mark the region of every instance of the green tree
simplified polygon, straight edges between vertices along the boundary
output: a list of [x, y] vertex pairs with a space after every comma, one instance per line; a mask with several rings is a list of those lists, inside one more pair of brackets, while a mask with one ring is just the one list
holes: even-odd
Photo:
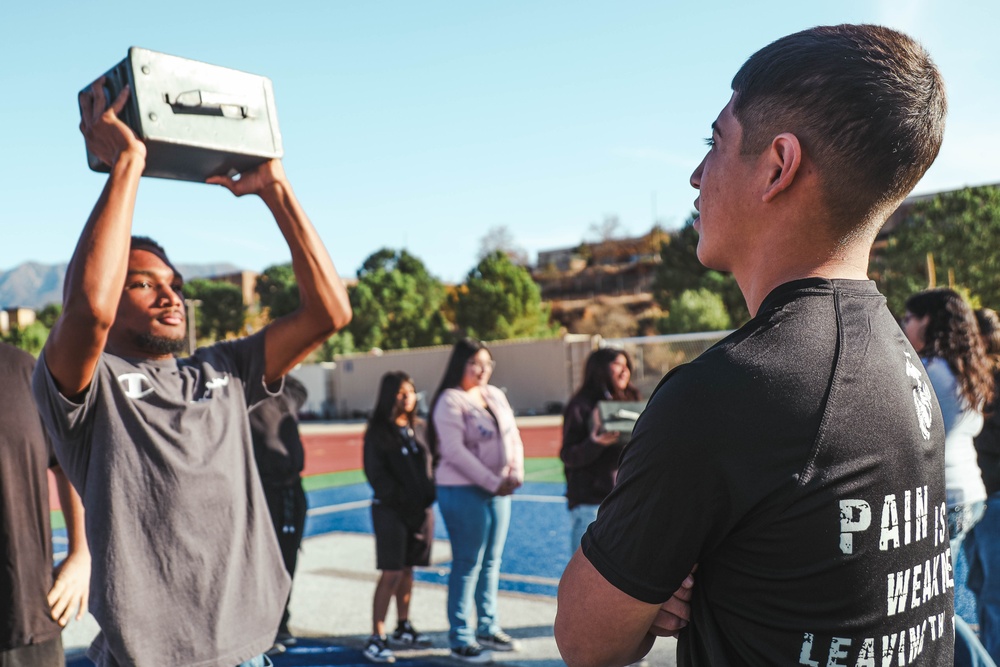
[[267, 310], [269, 319], [272, 320], [295, 311], [299, 306], [299, 292], [297, 283], [291, 263], [269, 266], [258, 276], [255, 287], [255, 292], [259, 295], [261, 306]]
[[693, 226], [694, 216], [686, 221], [685, 225], [661, 245], [661, 262], [657, 269], [653, 284], [654, 297], [661, 308], [669, 309], [671, 303], [684, 292], [690, 290], [706, 289], [720, 296], [732, 323], [742, 324], [749, 319], [749, 313], [743, 296], [734, 278], [729, 274], [709, 269], [702, 265], [697, 257], [698, 233]]
[[51, 330], [57, 320], [61, 314], [62, 310], [61, 304], [55, 303], [50, 303], [37, 312], [36, 317], [37, 321], [39, 321]]
[[898, 315], [902, 314], [904, 301], [912, 294], [930, 286], [928, 255], [932, 258], [937, 286], [947, 286], [953, 281], [956, 286], [965, 286], [971, 295], [990, 307], [1000, 307], [1000, 186], [982, 186], [938, 194], [931, 199], [915, 203], [887, 240], [884, 250], [873, 252], [870, 273], [886, 296], [891, 310]]
[[43, 348], [49, 334], [49, 328], [43, 323], [37, 320], [31, 324], [24, 327], [12, 326], [7, 334], [3, 335], [0, 339], [25, 351], [37, 357]]
[[[442, 344], [451, 338], [450, 326], [441, 310], [446, 291], [440, 281], [430, 274], [421, 260], [404, 250], [396, 251], [384, 247], [367, 258], [358, 272], [358, 283], [348, 291], [354, 314], [349, 327], [352, 346], [363, 351], [375, 347], [383, 349], [397, 349]], [[337, 344], [343, 347], [347, 341], [342, 340]]]
[[668, 316], [660, 319], [659, 326], [661, 333], [669, 334], [678, 333], [689, 333], [724, 330], [732, 326], [731, 320], [722, 298], [720, 295], [706, 288], [699, 288], [685, 291], [670, 301]]
[[456, 291], [454, 305], [456, 324], [469, 335], [485, 340], [497, 340], [522, 337], [550, 337], [558, 334], [559, 328], [551, 323], [549, 309], [541, 303], [540, 290], [526, 269], [515, 264], [502, 252], [497, 251], [484, 258], [470, 271], [462, 288]]
[[314, 354], [315, 361], [333, 361], [336, 355], [341, 354], [347, 354], [356, 351], [352, 334], [349, 330], [345, 329], [336, 333], [324, 342]]
[[200, 304], [195, 308], [196, 318], [195, 326], [198, 339], [224, 340], [229, 334], [237, 334], [242, 330], [245, 316], [245, 309], [241, 290], [231, 283], [202, 279], [194, 279], [183, 285], [186, 298], [199, 300]]

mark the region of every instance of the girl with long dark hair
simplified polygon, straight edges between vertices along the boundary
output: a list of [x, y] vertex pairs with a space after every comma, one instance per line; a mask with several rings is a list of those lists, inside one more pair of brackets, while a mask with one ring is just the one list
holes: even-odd
[[395, 597], [398, 623], [391, 640], [407, 647], [430, 645], [409, 621], [414, 566], [429, 565], [433, 537], [435, 488], [433, 478], [433, 458], [424, 438], [425, 424], [415, 416], [416, 398], [414, 383], [405, 372], [388, 372], [382, 377], [375, 406], [364, 436], [364, 471], [373, 490], [372, 519], [376, 543], [377, 567], [382, 572], [375, 591], [373, 603], [373, 632], [364, 649], [365, 658], [377, 662], [393, 662], [394, 658], [385, 629], [385, 620], [391, 600]]
[[632, 363], [625, 351], [613, 348], [603, 348], [592, 352], [586, 362], [583, 382], [566, 407], [564, 414], [562, 447], [560, 453], [564, 466], [567, 488], [566, 494], [571, 517], [570, 552], [579, 547], [583, 534], [596, 517], [599, 505], [613, 488], [623, 447], [618, 432], [599, 432], [593, 414], [598, 402], [607, 400], [620, 401], [636, 401], [640, 399], [639, 391], [631, 381]]
[[[973, 311], [961, 295], [951, 289], [937, 288], [915, 294], [906, 301], [902, 324], [905, 335], [921, 358], [941, 408], [945, 433], [945, 477], [947, 514], [952, 558], [956, 558], [967, 534], [982, 517], [987, 496], [974, 445], [974, 439], [984, 426], [983, 409], [993, 400], [994, 388], [991, 368]], [[961, 616], [955, 615], [956, 644], [955, 665], [989, 664], [989, 658], [975, 634]], [[956, 586], [965, 585], [956, 579]]]
[[[994, 401], [985, 408], [983, 429], [975, 439], [978, 461], [988, 496], [985, 511], [982, 518], [967, 536], [964, 546], [969, 565], [968, 586], [976, 596], [980, 635], [983, 645], [994, 661], [1000, 660], [1000, 391], [995, 391]], [[995, 388], [1000, 379], [1000, 318], [994, 309], [985, 308], [974, 311], [993, 374]]]
[[[503, 392], [488, 383], [494, 367], [492, 355], [480, 341], [462, 338], [454, 347], [431, 407], [430, 443], [439, 460], [436, 478], [439, 504], [451, 542], [453, 558], [448, 587], [449, 640], [452, 657], [471, 663], [486, 663], [492, 659], [489, 650], [510, 651], [516, 648], [515, 641], [500, 628], [497, 613], [497, 597], [500, 563], [510, 520], [511, 494], [523, 483], [523, 447], [512, 410]], [[478, 620], [473, 626], [473, 603]]]

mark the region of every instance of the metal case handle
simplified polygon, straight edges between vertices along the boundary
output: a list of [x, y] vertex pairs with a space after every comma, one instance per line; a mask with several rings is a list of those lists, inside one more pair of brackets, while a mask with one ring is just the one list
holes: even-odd
[[250, 118], [249, 105], [242, 99], [235, 96], [219, 93], [196, 90], [178, 93], [172, 96], [168, 92], [164, 96], [165, 102], [170, 105], [174, 113], [222, 116], [239, 120]]

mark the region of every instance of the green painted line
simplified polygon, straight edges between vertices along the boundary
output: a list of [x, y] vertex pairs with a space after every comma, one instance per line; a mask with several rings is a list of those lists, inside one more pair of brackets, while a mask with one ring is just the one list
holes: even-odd
[[303, 479], [303, 485], [306, 491], [345, 486], [361, 483], [366, 483], [367, 479], [362, 470], [344, 471], [318, 475], [308, 476]]
[[[565, 479], [561, 460], [556, 457], [546, 457], [544, 458], [530, 458], [525, 460], [525, 477], [527, 481], [564, 483]], [[306, 491], [310, 491], [345, 486], [368, 482], [362, 470], [351, 470], [303, 477], [303, 484]]]
[[565, 478], [563, 465], [560, 459], [556, 457], [546, 457], [544, 458], [530, 458], [525, 460], [525, 480], [533, 482], [544, 482], [565, 483]]

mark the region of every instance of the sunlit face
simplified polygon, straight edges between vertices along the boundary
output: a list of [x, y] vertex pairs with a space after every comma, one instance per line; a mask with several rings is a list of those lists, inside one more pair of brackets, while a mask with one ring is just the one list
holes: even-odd
[[629, 385], [631, 373], [628, 367], [626, 356], [620, 353], [609, 365], [609, 374], [611, 381], [618, 391], [624, 391]]
[[908, 311], [907, 310], [901, 321], [901, 323], [904, 334], [913, 347], [918, 353], [922, 351], [926, 344], [925, 339], [926, 332], [930, 319], [930, 314], [919, 317]]
[[487, 350], [481, 349], [472, 357], [467, 362], [461, 384], [462, 388], [467, 390], [477, 386], [485, 386], [488, 382], [492, 374], [495, 364]]
[[417, 396], [414, 385], [409, 382], [403, 382], [397, 394], [394, 409], [396, 415], [409, 415], [414, 411], [417, 401]]
[[135, 249], [130, 251], [124, 289], [108, 339], [109, 347], [119, 355], [143, 358], [165, 358], [184, 349], [187, 334], [184, 302], [182, 292], [182, 281], [168, 264], [155, 254], [146, 250]]
[[732, 112], [734, 95], [712, 125], [712, 137], [707, 141], [710, 149], [690, 178], [690, 184], [700, 192], [693, 205], [699, 214], [693, 225], [699, 234], [697, 253], [699, 261], [707, 267], [731, 272], [737, 260], [747, 252], [750, 230], [747, 219], [747, 210], [756, 194], [752, 190], [755, 158], [741, 154], [742, 127]]

